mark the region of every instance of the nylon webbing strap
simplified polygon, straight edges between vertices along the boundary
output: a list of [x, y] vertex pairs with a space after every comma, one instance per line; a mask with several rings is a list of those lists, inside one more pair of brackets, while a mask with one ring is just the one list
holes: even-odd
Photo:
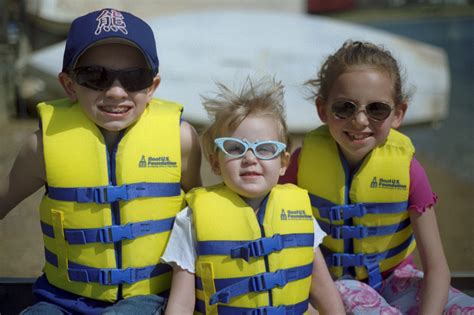
[[377, 263], [387, 258], [389, 258], [398, 254], [404, 250], [409, 247], [414, 237], [412, 236], [408, 237], [404, 242], [397, 246], [384, 252], [369, 254], [355, 253], [357, 254], [337, 253], [333, 252], [326, 247], [322, 245], [320, 247], [322, 252], [325, 257], [328, 266], [347, 267], [356, 266], [365, 266], [370, 264]]
[[[302, 314], [306, 312], [308, 308], [308, 300], [292, 305], [270, 306], [261, 307], [257, 308], [252, 308], [236, 307], [224, 305], [217, 305], [218, 314], [231, 315], [298, 315]], [[205, 303], [200, 300], [196, 300], [195, 310], [203, 314], [207, 314], [205, 310]]]
[[133, 223], [129, 223], [125, 225], [111, 226], [94, 229], [65, 229], [64, 232], [66, 240], [70, 244], [83, 244], [96, 242], [105, 243], [118, 242], [126, 239], [131, 240], [145, 235], [156, 234], [171, 230], [174, 222], [174, 218], [163, 219], [165, 220], [146, 221]]
[[250, 257], [260, 257], [265, 256], [277, 251], [280, 251], [285, 248], [300, 247], [312, 247], [314, 242], [314, 234], [310, 233], [302, 234], [286, 234], [284, 235], [276, 234], [272, 237], [262, 238], [252, 241], [204, 241], [198, 242], [197, 249], [199, 255], [227, 255], [233, 258], [241, 258], [248, 261]]
[[[68, 275], [70, 280], [75, 281], [88, 283], [95, 282], [105, 285], [116, 285], [125, 283], [130, 284], [157, 276], [171, 271], [172, 269], [168, 264], [160, 264], [138, 268], [117, 269], [99, 268], [94, 268], [74, 263], [70, 261], [68, 263]], [[58, 266], [57, 256], [45, 248], [45, 260], [54, 266]]]
[[318, 222], [323, 231], [329, 235], [336, 239], [349, 239], [351, 238], [360, 239], [373, 236], [381, 236], [395, 233], [405, 228], [411, 224], [410, 220], [409, 218], [397, 224], [382, 226], [366, 226], [360, 225], [354, 226], [340, 225], [336, 225], [328, 223], [324, 221], [320, 220]]
[[270, 290], [276, 287], [284, 287], [287, 283], [308, 277], [312, 274], [312, 263], [307, 265], [286, 269], [281, 269], [275, 272], [269, 272], [263, 273], [253, 276], [241, 278], [219, 279], [214, 280], [217, 292], [211, 296], [209, 303], [212, 305], [218, 303], [228, 304], [232, 297], [239, 296], [251, 292], [258, 292]]
[[49, 198], [64, 201], [68, 201], [82, 203], [110, 203], [121, 200], [126, 201], [144, 197], [167, 197], [180, 195], [181, 191], [180, 183], [137, 183], [118, 186], [106, 186], [92, 187], [74, 188], [48, 187], [48, 194]]
[[310, 200], [312, 206], [318, 208], [319, 213], [322, 218], [327, 218], [331, 222], [341, 220], [345, 220], [354, 217], [361, 217], [367, 214], [380, 214], [399, 213], [407, 210], [408, 205], [408, 201], [389, 203], [362, 203], [339, 205], [333, 203], [325, 199], [309, 193]]
[[[70, 244], [82, 244], [98, 242], [103, 243], [109, 243], [121, 241], [126, 239], [131, 240], [142, 236], [161, 233], [172, 229], [175, 218], [168, 218], [168, 219], [130, 223], [123, 225], [109, 226], [101, 228], [89, 229], [64, 229], [65, 240]], [[55, 237], [53, 227], [41, 221], [41, 227], [43, 234], [53, 238]]]

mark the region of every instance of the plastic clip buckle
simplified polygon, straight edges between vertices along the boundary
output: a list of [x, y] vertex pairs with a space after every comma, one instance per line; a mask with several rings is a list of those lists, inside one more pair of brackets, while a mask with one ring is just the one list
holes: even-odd
[[99, 282], [104, 285], [116, 285], [125, 283], [130, 284], [134, 283], [134, 273], [129, 269], [123, 269], [125, 270], [117, 269], [101, 269], [99, 275]]
[[281, 270], [271, 273], [266, 273], [251, 277], [250, 280], [250, 285], [252, 292], [259, 292], [271, 289], [277, 287], [281, 287], [285, 286], [288, 282], [285, 271]]
[[109, 226], [101, 229], [100, 231], [99, 238], [101, 242], [106, 243], [117, 242], [126, 239], [133, 239], [134, 237], [133, 233], [130, 222], [129, 224], [122, 226]]
[[121, 200], [128, 200], [127, 188], [126, 184], [121, 186], [107, 186], [105, 190], [106, 190], [106, 198], [108, 203], [110, 203]]
[[283, 248], [283, 244], [281, 239], [281, 235], [277, 234], [270, 238], [262, 238], [253, 242], [250, 243], [250, 255], [254, 257], [260, 257], [268, 254], [274, 251], [278, 251], [282, 249]]
[[330, 222], [337, 221], [344, 219], [344, 207], [340, 205], [332, 207], [329, 210], [328, 217], [330, 221]]

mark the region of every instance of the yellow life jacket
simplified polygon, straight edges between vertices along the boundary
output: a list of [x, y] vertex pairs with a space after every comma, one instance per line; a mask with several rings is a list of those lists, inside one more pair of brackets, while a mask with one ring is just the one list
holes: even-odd
[[368, 283], [376, 289], [381, 283], [381, 272], [393, 268], [411, 254], [415, 248], [415, 243], [407, 209], [410, 180], [409, 169], [414, 152], [414, 148], [409, 138], [392, 129], [385, 143], [373, 149], [366, 157], [355, 173], [351, 174], [347, 163], [328, 130], [326, 125], [306, 134], [299, 159], [297, 181], [299, 186], [309, 191], [314, 215], [322, 229], [328, 234], [323, 241], [321, 248], [331, 272], [337, 278], [349, 273], [357, 279], [368, 279]]
[[44, 239], [46, 261], [44, 271], [49, 282], [55, 286], [78, 295], [94, 299], [112, 302], [119, 299], [137, 295], [162, 293], [170, 289], [171, 271], [168, 266], [158, 262], [166, 246], [176, 213], [184, 207], [184, 194], [180, 188], [181, 166], [180, 137], [180, 119], [182, 108], [180, 104], [159, 100], [152, 100], [136, 123], [122, 131], [120, 140], [112, 152], [108, 152], [102, 134], [96, 125], [86, 117], [79, 104], [64, 99], [38, 105], [43, 138], [47, 188], [47, 192], [40, 205], [40, 216]]
[[314, 232], [313, 218], [307, 191], [290, 184], [284, 185], [277, 185], [263, 201], [257, 213], [239, 196], [224, 185], [220, 184], [212, 187], [194, 189], [185, 196], [192, 210], [197, 242], [196, 281], [196, 313], [208, 314], [303, 314], [307, 311], [311, 280], [313, 256]]

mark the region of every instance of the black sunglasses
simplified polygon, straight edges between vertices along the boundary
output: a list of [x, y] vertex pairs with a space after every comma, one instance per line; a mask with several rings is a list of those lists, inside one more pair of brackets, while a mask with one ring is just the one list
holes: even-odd
[[[366, 105], [361, 111], [364, 111], [369, 119], [376, 121], [383, 121], [388, 118], [390, 114], [394, 109], [390, 105], [380, 102], [375, 102]], [[349, 101], [340, 101], [331, 105], [331, 110], [335, 117], [339, 119], [347, 119], [352, 117], [360, 111], [357, 105]]]
[[78, 84], [94, 90], [102, 91], [110, 88], [115, 80], [118, 79], [123, 88], [130, 92], [135, 92], [149, 87], [152, 85], [154, 76], [153, 71], [149, 69], [137, 68], [132, 68], [119, 70], [115, 70], [100, 66], [92, 65], [94, 66], [87, 66], [75, 68], [72, 72], [73, 78]]

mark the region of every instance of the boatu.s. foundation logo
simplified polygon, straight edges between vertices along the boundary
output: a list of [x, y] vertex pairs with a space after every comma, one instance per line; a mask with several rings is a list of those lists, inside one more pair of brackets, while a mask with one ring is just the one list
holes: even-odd
[[163, 156], [155, 157], [151, 156], [147, 157], [144, 155], [142, 155], [138, 163], [138, 167], [141, 168], [154, 168], [169, 167], [173, 168], [178, 166], [176, 162], [171, 160], [169, 156]]
[[394, 189], [401, 190], [405, 190], [407, 189], [407, 185], [402, 183], [401, 184], [399, 179], [390, 179], [378, 178], [374, 176], [370, 184], [370, 188]]
[[282, 209], [280, 216], [280, 219], [285, 221], [288, 220], [312, 220], [312, 215], [307, 214], [304, 210], [288, 210]]

